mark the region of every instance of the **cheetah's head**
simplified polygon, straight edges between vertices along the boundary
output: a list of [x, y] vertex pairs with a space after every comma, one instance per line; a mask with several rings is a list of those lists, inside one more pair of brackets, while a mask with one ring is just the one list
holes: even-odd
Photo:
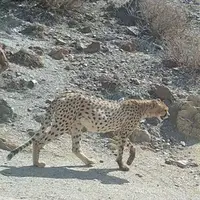
[[169, 114], [168, 110], [169, 110], [165, 103], [158, 99], [159, 100], [152, 100], [150, 101], [150, 105], [148, 109], [147, 110], [147, 117], [156, 117], [161, 121], [167, 118], [168, 118]]

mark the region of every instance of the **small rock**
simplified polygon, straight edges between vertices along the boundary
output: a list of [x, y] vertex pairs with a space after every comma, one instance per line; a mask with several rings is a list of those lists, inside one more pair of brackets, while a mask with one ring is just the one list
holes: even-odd
[[41, 123], [42, 123], [42, 122], [44, 119], [44, 115], [42, 114], [38, 115], [36, 115], [33, 117], [36, 122]]
[[119, 99], [118, 98], [118, 102], [124, 101], [126, 99], [123, 97]]
[[152, 94], [158, 98], [160, 98], [162, 100], [170, 100], [168, 101], [173, 102], [175, 99], [173, 95], [169, 89], [168, 87], [161, 85], [153, 85], [150, 92]]
[[178, 66], [177, 62], [173, 60], [168, 59], [164, 59], [163, 61], [162, 59], [162, 63], [164, 67], [171, 68], [177, 68]]
[[85, 13], [85, 18], [90, 21], [94, 22], [95, 20], [95, 14], [93, 13]]
[[136, 48], [135, 44], [131, 42], [128, 42], [123, 44], [119, 47], [125, 51], [129, 52], [133, 52], [137, 49]]
[[171, 159], [165, 159], [165, 164], [172, 165], [175, 163], [175, 160]]
[[104, 161], [102, 160], [100, 160], [100, 163], [104, 163]]
[[30, 46], [29, 49], [33, 50], [37, 55], [42, 56], [44, 53], [43, 49], [41, 47], [37, 46]]
[[35, 80], [32, 80], [27, 83], [27, 87], [31, 89], [34, 87], [35, 87], [36, 83], [37, 84], [39, 83]]
[[27, 111], [30, 112], [32, 111], [32, 108], [27, 108]]
[[91, 32], [91, 28], [89, 26], [85, 26], [85, 27], [79, 29], [81, 33], [90, 33]]
[[142, 176], [143, 178], [143, 175], [136, 173], [135, 175], [141, 178]]
[[71, 70], [71, 68], [68, 64], [65, 68], [65, 70]]
[[18, 77], [22, 75], [22, 73], [18, 72], [14, 73], [16, 74], [16, 77]]
[[45, 103], [50, 104], [52, 103], [52, 100], [48, 99], [45, 101]]
[[180, 143], [184, 148], [186, 145], [187, 144], [183, 141], [181, 141]]
[[3, 47], [2, 49], [0, 44], [0, 73], [6, 70], [9, 66], [7, 58], [3, 49]]
[[105, 53], [109, 52], [109, 48], [106, 46], [102, 46], [101, 52], [102, 51], [104, 53]]
[[76, 50], [81, 51], [83, 51], [84, 47], [84, 46], [80, 41], [76, 41], [76, 42], [72, 44], [75, 46]]
[[67, 43], [65, 41], [59, 38], [56, 38], [56, 40], [55, 44], [58, 45], [65, 45]]
[[28, 81], [22, 78], [16, 78], [12, 76], [11, 77], [13, 78], [7, 79], [4, 80], [4, 84], [2, 88], [6, 89], [8, 91], [20, 90], [24, 90], [27, 89], [27, 85]]
[[38, 23], [33, 23], [35, 24], [29, 24], [27, 27], [20, 31], [20, 33], [24, 34], [25, 35], [33, 36], [41, 38], [44, 38], [44, 33], [45, 29], [44, 25], [42, 25]]
[[65, 56], [70, 54], [70, 50], [69, 50], [62, 48], [55, 48], [53, 49], [52, 49], [48, 55], [52, 57], [52, 58], [56, 60], [60, 60], [64, 58]]
[[169, 85], [170, 81], [169, 78], [165, 77], [162, 78], [162, 83], [166, 85]]
[[130, 83], [137, 85], [140, 85], [140, 81], [138, 79], [132, 78], [130, 79]]
[[198, 167], [199, 165], [197, 163], [191, 162], [189, 165], [192, 167]]
[[165, 162], [166, 164], [173, 165], [177, 166], [181, 168], [192, 167], [198, 167], [198, 164], [195, 163], [190, 161], [191, 160], [177, 160], [177, 161], [173, 159], [166, 159]]
[[164, 149], [169, 149], [170, 147], [170, 143], [165, 143], [162, 145]]
[[36, 132], [32, 129], [28, 129], [27, 132], [27, 133], [31, 138], [35, 133]]
[[[112, 92], [116, 90], [120, 85], [120, 83], [115, 79], [113, 77], [106, 74], [99, 76], [98, 79], [101, 85], [101, 89], [100, 87], [101, 91], [102, 89], [108, 91], [112, 91]], [[87, 78], [87, 75], [86, 76]]]
[[139, 28], [135, 26], [131, 26], [127, 27], [127, 32], [131, 35], [138, 36], [140, 33]]
[[178, 160], [177, 162], [176, 160], [176, 165], [181, 168], [186, 168], [189, 164], [190, 163], [186, 160]]
[[35, 54], [33, 54], [29, 52], [24, 49], [21, 49], [21, 50], [15, 53], [10, 55], [8, 59], [9, 59], [9, 61], [17, 64], [25, 66], [31, 68], [43, 68], [44, 66], [44, 64], [39, 56]]
[[179, 72], [180, 68], [178, 67], [172, 69], [174, 70], [172, 71]]
[[100, 47], [100, 42], [96, 41], [94, 41], [84, 49], [85, 54], [86, 53], [95, 53], [99, 51], [100, 51], [101, 45]]
[[176, 187], [181, 187], [177, 184], [175, 184]]
[[79, 25], [78, 21], [77, 21], [73, 19], [71, 19], [68, 23], [69, 28], [73, 28], [78, 26]]

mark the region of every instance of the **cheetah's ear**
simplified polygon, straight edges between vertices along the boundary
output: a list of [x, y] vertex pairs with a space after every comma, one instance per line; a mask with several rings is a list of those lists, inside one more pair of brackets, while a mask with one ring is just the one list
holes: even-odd
[[159, 98], [155, 99], [160, 102], [161, 102], [161, 99]]

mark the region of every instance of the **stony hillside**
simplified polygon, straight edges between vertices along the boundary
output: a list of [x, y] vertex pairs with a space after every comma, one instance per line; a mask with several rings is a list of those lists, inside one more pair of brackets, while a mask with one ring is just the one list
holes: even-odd
[[[64, 12], [54, 12], [45, 8], [36, 1], [23, 1], [1, 0], [0, 5], [0, 50], [5, 53], [9, 63], [0, 58], [0, 163], [0, 199], [89, 199], [187, 199], [198, 199], [200, 194], [200, 148], [199, 144], [200, 134], [200, 95], [200, 76], [199, 69], [185, 66], [180, 66], [168, 59], [163, 58], [164, 47], [162, 42], [151, 38], [150, 33], [143, 30], [138, 25], [133, 23], [134, 16], [127, 4], [123, 4], [119, 1], [89, 0], [85, 2], [77, 9]], [[117, 167], [110, 143], [110, 135], [84, 133], [83, 140], [83, 147], [88, 154], [96, 158], [98, 164], [91, 168], [84, 168], [71, 153], [71, 139], [66, 136], [48, 145], [41, 154], [42, 159], [47, 163], [47, 168], [41, 169], [35, 169], [26, 165], [31, 166], [31, 153], [30, 148], [8, 163], [5, 158], [8, 150], [23, 142], [29, 137], [28, 133], [38, 129], [47, 105], [56, 95], [65, 90], [83, 90], [103, 98], [118, 100], [122, 98], [152, 99], [157, 98], [163, 99], [170, 109], [170, 118], [161, 123], [156, 119], [149, 119], [141, 123], [141, 130], [131, 137], [137, 145], [137, 157], [130, 171], [126, 173], [115, 170]], [[200, 6], [198, 1], [181, 1], [181, 5], [185, 7], [189, 15], [190, 23], [194, 30], [200, 33]]]

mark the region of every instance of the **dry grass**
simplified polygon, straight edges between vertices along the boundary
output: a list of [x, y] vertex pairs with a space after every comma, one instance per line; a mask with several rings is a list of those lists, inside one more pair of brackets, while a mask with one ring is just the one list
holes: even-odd
[[165, 40], [166, 42], [165, 53], [164, 57], [168, 58], [171, 60], [175, 61], [175, 64], [176, 62], [178, 66], [185, 66], [190, 67], [195, 69], [200, 68], [200, 35], [196, 33], [192, 33], [192, 31], [189, 31], [189, 33], [185, 32], [180, 36], [181, 35], [174, 35], [173, 37], [167, 38]]
[[144, 19], [148, 26], [149, 30], [153, 36], [159, 39], [162, 39], [166, 37], [164, 36], [170, 37], [168, 36], [172, 36], [175, 34], [180, 34], [186, 30], [188, 26], [187, 17], [187, 16], [184, 10], [181, 6], [176, 4], [171, 1], [161, 0], [140, 0], [139, 7], [141, 11], [141, 15], [143, 19]]
[[44, 6], [51, 9], [52, 10], [70, 10], [76, 8], [80, 6], [83, 0], [36, 0], [38, 1]]
[[165, 53], [164, 51], [165, 58], [171, 59], [177, 63], [177, 66], [185, 66], [195, 68], [200, 68], [200, 36], [194, 32], [190, 26], [190, 22], [188, 22], [188, 18], [185, 9], [178, 3], [172, 1], [160, 0], [139, 0], [139, 6], [141, 18], [145, 21], [145, 25], [152, 36], [156, 39], [160, 40], [164, 43], [165, 49]]

